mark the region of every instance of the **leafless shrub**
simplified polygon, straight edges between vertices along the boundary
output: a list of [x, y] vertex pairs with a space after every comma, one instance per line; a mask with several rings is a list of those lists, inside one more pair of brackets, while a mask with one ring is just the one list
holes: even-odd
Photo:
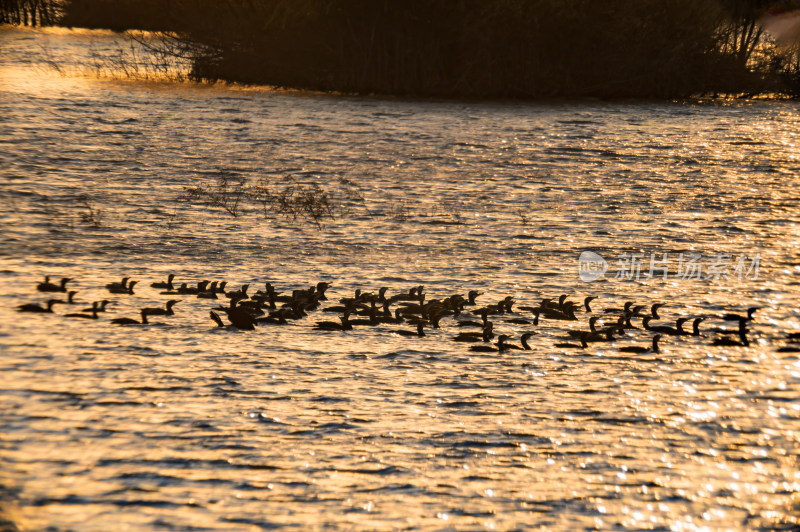
[[327, 217], [334, 218], [334, 207], [328, 192], [316, 183], [306, 184], [301, 183], [289, 175], [285, 180], [286, 184], [279, 187], [271, 187], [266, 181], [262, 181], [255, 189], [257, 199], [261, 203], [265, 217], [272, 213], [280, 214], [294, 221], [298, 219], [304, 219], [316, 225], [318, 229], [322, 229], [322, 220]]
[[75, 196], [56, 198], [43, 194], [38, 195], [35, 204], [35, 212], [44, 218], [52, 231], [56, 232], [65, 230], [73, 231], [77, 224], [88, 225], [96, 228], [101, 227], [104, 216], [103, 210], [98, 206], [98, 202], [88, 194], [84, 193]]
[[271, 213], [271, 206], [273, 202], [273, 194], [271, 193], [270, 182], [268, 178], [262, 176], [259, 180], [257, 184], [250, 187], [251, 197], [253, 200], [261, 205], [262, 214], [266, 219]]
[[527, 226], [529, 224], [530, 218], [529, 220], [529, 215], [522, 206], [516, 208], [514, 212], [518, 217], [520, 221], [523, 226]]
[[450, 223], [458, 225], [463, 225], [467, 223], [463, 213], [466, 211], [468, 206], [463, 201], [455, 200], [442, 200], [428, 205], [427, 209], [421, 209], [416, 215], [428, 218], [439, 219], [443, 223]]
[[248, 203], [260, 205], [260, 211], [265, 219], [277, 215], [286, 217], [293, 221], [304, 220], [314, 224], [318, 229], [322, 229], [324, 218], [334, 218], [335, 203], [327, 191], [317, 183], [303, 184], [291, 176], [285, 176], [280, 184], [266, 177], [261, 177], [255, 185], [249, 185], [245, 179], [223, 175], [213, 184], [203, 184], [191, 187], [184, 187], [184, 194], [179, 198], [184, 201], [200, 200], [209, 205], [220, 208], [235, 218], [240, 216], [244, 205]]
[[242, 178], [238, 178], [228, 175], [220, 175], [215, 184], [204, 185], [200, 185], [192, 187], [184, 187], [184, 193], [181, 198], [187, 201], [190, 201], [198, 199], [212, 206], [221, 208], [234, 217], [238, 217], [240, 213], [240, 205], [247, 192], [246, 180]]
[[77, 199], [77, 205], [82, 209], [78, 215], [80, 221], [86, 224], [88, 224], [94, 227], [100, 227], [103, 216], [103, 212], [89, 196], [88, 194], [80, 194]]
[[386, 216], [402, 222], [408, 220], [413, 214], [408, 202], [404, 199], [399, 201], [390, 201], [383, 211]]
[[337, 188], [336, 190], [339, 207], [344, 213], [349, 214], [356, 208], [361, 207], [371, 217], [375, 217], [376, 213], [370, 209], [367, 203], [366, 198], [360, 186], [355, 182], [344, 176], [340, 176], [337, 181]]
[[172, 230], [178, 221], [179, 211], [178, 213], [180, 200], [177, 198], [172, 202], [172, 206], [166, 218], [166, 223], [165, 223], [167, 230]]

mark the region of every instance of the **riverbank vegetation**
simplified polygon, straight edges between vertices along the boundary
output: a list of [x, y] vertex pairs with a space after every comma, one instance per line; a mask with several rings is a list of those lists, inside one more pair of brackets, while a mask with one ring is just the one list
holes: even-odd
[[223, 0], [61, 0], [61, 24], [118, 29], [134, 28], [160, 32], [152, 50], [190, 61], [189, 78], [200, 81], [222, 80], [310, 90], [408, 96], [484, 98], [595, 97], [642, 97], [677, 98], [694, 96], [782, 94], [800, 97], [800, 69], [797, 46], [777, 46], [758, 22], [767, 12], [800, 8], [799, 0], [640, 0], [636, 2], [598, 2], [594, 0], [426, 0]]
[[0, 0], [0, 25], [5, 24], [36, 26], [46, 26], [55, 24], [59, 22], [64, 12], [62, 8], [65, 7], [61, 2], [50, 0]]

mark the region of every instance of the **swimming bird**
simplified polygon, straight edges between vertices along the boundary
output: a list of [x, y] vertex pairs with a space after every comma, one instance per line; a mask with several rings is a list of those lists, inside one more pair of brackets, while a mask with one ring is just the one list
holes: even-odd
[[523, 350], [524, 348], [512, 344], [506, 343], [510, 336], [506, 335], [499, 335], [495, 346], [487, 345], [474, 345], [469, 347], [469, 350], [475, 352], [503, 352], [509, 350]]
[[207, 287], [211, 281], [207, 280], [201, 280], [195, 287], [191, 287], [186, 283], [181, 283], [177, 290], [178, 293], [183, 294], [196, 295], [207, 290]]
[[283, 325], [288, 323], [287, 318], [287, 311], [290, 311], [290, 309], [280, 309], [269, 315], [257, 318], [255, 318], [255, 323], [258, 325]]
[[460, 320], [456, 322], [457, 326], [462, 327], [469, 327], [473, 326], [478, 327], [485, 327], [488, 322], [488, 309], [483, 308], [471, 312], [481, 316], [482, 321], [478, 322], [474, 320]]
[[45, 313], [53, 313], [52, 308], [54, 304], [63, 303], [59, 300], [51, 299], [46, 302], [46, 306], [44, 308], [38, 304], [33, 303], [20, 305], [16, 308], [18, 312]]
[[493, 336], [493, 326], [492, 322], [488, 322], [481, 332], [462, 332], [452, 338], [452, 341], [461, 342], [480, 342], [478, 341], [488, 342]]
[[248, 299], [247, 291], [249, 287], [249, 284], [243, 284], [240, 290], [227, 292], [225, 295], [227, 298], [234, 299]]
[[476, 305], [476, 298], [481, 295], [482, 295], [482, 293], [476, 290], [469, 290], [467, 297], [467, 301], [463, 304], [468, 306], [472, 306]]
[[577, 349], [584, 349], [588, 347], [588, 344], [584, 335], [579, 338], [581, 344], [563, 343], [558, 343], [554, 346], [560, 348]]
[[662, 326], [664, 325], [656, 326], [650, 326], [649, 323], [654, 317], [652, 315], [644, 317], [643, 322], [643, 327], [647, 330], [664, 334], [673, 335], [682, 335], [682, 326], [689, 318], [680, 318], [676, 320], [676, 327]]
[[610, 308], [604, 309], [605, 314], [606, 313], [620, 313], [627, 314], [630, 312], [631, 306], [635, 303], [631, 301], [627, 301], [624, 305], [622, 309], [616, 308]]
[[589, 332], [577, 330], [568, 331], [568, 336], [574, 338], [578, 338], [593, 334], [597, 334], [596, 323], [600, 318], [597, 316], [592, 316], [589, 320], [589, 326], [590, 330]]
[[468, 332], [464, 333], [460, 333], [451, 339], [451, 340], [455, 342], [472, 343], [476, 343], [482, 341], [483, 333], [477, 332]]
[[105, 285], [106, 288], [110, 290], [127, 290], [127, 284], [130, 277], [123, 277], [121, 281], [117, 283], [118, 282], [112, 282]]
[[197, 298], [204, 299], [218, 299], [218, 293], [215, 286], [213, 287], [209, 287], [209, 289], [205, 291], [197, 293]]
[[147, 314], [146, 309], [141, 309], [140, 313], [141, 315], [141, 321], [134, 319], [125, 317], [113, 319], [109, 322], [111, 323], [121, 325], [148, 325]]
[[660, 353], [658, 342], [662, 336], [659, 334], [653, 335], [652, 344], [650, 347], [638, 346], [626, 346], [619, 349], [620, 352], [635, 353], [640, 354], [649, 352], [656, 353]]
[[800, 333], [796, 332], [792, 333], [787, 333], [785, 339], [790, 345], [783, 346], [777, 349], [776, 352], [800, 352], [800, 345], [797, 345], [800, 340]]
[[621, 331], [615, 326], [611, 326], [599, 331], [595, 334], [587, 335], [585, 338], [586, 341], [595, 343], [598, 342], [611, 342], [617, 339], [613, 336]]
[[578, 319], [575, 313], [575, 309], [574, 304], [570, 305], [566, 305], [563, 310], [548, 308], [541, 311], [540, 315], [542, 318], [569, 321], [577, 321]]
[[474, 314], [480, 314], [480, 312], [485, 311], [490, 314], [503, 314], [512, 312], [511, 308], [514, 303], [512, 296], [507, 296], [493, 305], [488, 305], [479, 309], [476, 309], [471, 312]]
[[131, 295], [134, 294], [133, 287], [139, 282], [134, 280], [128, 282], [127, 287], [116, 286], [112, 288], [112, 287], [107, 286], [109, 292], [116, 294], [127, 294]]
[[351, 300], [344, 304], [340, 305], [335, 305], [321, 309], [322, 312], [341, 313], [354, 313], [359, 309], [367, 308]]
[[[222, 311], [226, 313], [229, 320], [234, 327], [241, 330], [255, 330], [255, 318], [243, 308], [232, 306], [233, 307], [221, 309]], [[234, 298], [232, 301], [236, 301]]]
[[712, 342], [712, 345], [717, 346], [738, 346], [745, 347], [749, 346], [749, 341], [746, 335], [747, 332], [746, 327], [749, 318], [739, 316], [739, 327], [738, 331], [739, 341], [727, 337], [717, 338]]
[[424, 301], [424, 295], [422, 291], [425, 287], [420, 286], [409, 288], [408, 293], [401, 293], [390, 297], [389, 301], [395, 302], [400, 301]]
[[393, 330], [392, 333], [402, 336], [411, 337], [416, 336], [421, 337], [425, 336], [424, 329], [423, 331], [424, 326], [429, 323], [425, 321], [420, 321], [417, 323], [417, 327], [416, 331], [400, 330]]
[[356, 288], [353, 297], [344, 297], [339, 299], [339, 303], [346, 305], [354, 305], [358, 303], [362, 303], [363, 301], [361, 296], [363, 291], [359, 288]]
[[568, 320], [570, 321], [577, 320], [575, 313], [577, 307], [575, 303], [570, 301], [566, 301], [568, 295], [562, 294], [556, 304], [549, 298], [543, 299], [538, 307], [520, 307], [521, 310], [537, 312], [540, 317], [545, 319]]
[[534, 335], [537, 333], [533, 332], [527, 332], [523, 334], [522, 334], [520, 338], [520, 342], [524, 350], [531, 350], [531, 348], [529, 344], [528, 345], [528, 340]]
[[587, 342], [609, 342], [614, 340], [614, 334], [624, 330], [624, 325], [620, 325], [623, 320], [621, 316], [617, 324], [606, 327], [600, 330], [598, 330], [590, 320], [590, 331], [570, 331], [569, 335], [574, 338], [578, 338], [582, 337]]
[[626, 314], [628, 315], [623, 315], [619, 316], [618, 321], [617, 327], [621, 330], [639, 329], [638, 327], [634, 326], [631, 322], [632, 315]]
[[514, 344], [511, 344], [507, 342], [510, 337], [511, 336], [503, 334], [498, 336], [498, 340], [497, 345], [498, 351], [501, 352], [508, 350], [523, 350], [523, 347], [518, 346]]
[[712, 343], [713, 346], [732, 346], [745, 347], [749, 346], [749, 341], [745, 335], [740, 335], [740, 339], [738, 341], [730, 338], [716, 338]]
[[635, 317], [644, 317], [649, 316], [654, 319], [660, 319], [660, 316], [658, 314], [658, 310], [662, 307], [666, 305], [662, 303], [656, 303], [651, 306], [650, 314], [645, 314], [641, 312], [645, 307], [643, 306], [636, 306], [631, 309], [631, 315]]
[[223, 322], [219, 316], [213, 311], [214, 310], [210, 311], [210, 318], [216, 323], [218, 327], [222, 328], [226, 327], [225, 326]]
[[329, 321], [325, 321], [317, 322], [313, 328], [314, 330], [331, 331], [339, 331], [352, 330], [352, 326], [349, 322], [349, 315], [345, 313], [340, 318], [340, 323]]
[[91, 310], [91, 314], [77, 313], [70, 313], [63, 316], [73, 318], [92, 319], [98, 319], [98, 314], [96, 308]]
[[54, 284], [49, 282], [49, 276], [45, 276], [45, 280], [37, 285], [37, 290], [43, 292], [67, 292], [66, 288], [66, 284], [72, 280], [71, 278], [62, 278], [59, 285]]
[[481, 345], [473, 345], [469, 347], [469, 350], [475, 352], [496, 352], [499, 350], [495, 347], [490, 345], [479, 344]]
[[[327, 300], [326, 291], [331, 287], [330, 283], [323, 281], [321, 281], [316, 284], [316, 289], [315, 296], [317, 300]], [[379, 296], [384, 300], [385, 300], [384, 294], [389, 287], [382, 287], [379, 292]]]
[[393, 316], [387, 309], [387, 307], [384, 307], [383, 314], [376, 317], [375, 321], [378, 323], [389, 323], [393, 324], [402, 323], [406, 320], [402, 315], [400, 309], [396, 309]]
[[59, 303], [73, 305], [79, 303], [74, 300], [74, 298], [77, 293], [77, 291], [70, 291], [68, 292], [67, 293], [67, 299], [66, 301], [62, 300], [57, 300]]
[[523, 325], [534, 324], [534, 325], [538, 324], [538, 312], [534, 317], [533, 321], [523, 318], [513, 318], [505, 320], [505, 323]]
[[699, 328], [700, 323], [706, 319], [705, 317], [698, 317], [693, 320], [693, 324], [692, 332], [689, 332], [682, 329], [682, 326], [679, 326], [679, 332], [681, 335], [700, 336], [701, 334]]
[[800, 352], [800, 346], [792, 345], [788, 346], [783, 346], [777, 349], [776, 352], [791, 352], [793, 353]]
[[174, 287], [172, 282], [175, 276], [173, 273], [170, 273], [167, 278], [167, 282], [155, 282], [150, 285], [152, 288], [165, 289], [172, 291]]
[[97, 301], [93, 301], [91, 307], [82, 309], [82, 312], [98, 312], [99, 306], [99, 302]]
[[731, 313], [725, 314], [720, 318], [724, 321], [740, 321], [741, 319], [745, 319], [745, 321], [753, 321], [753, 314], [762, 307], [751, 307], [747, 309], [747, 314], [746, 318], [738, 314]]
[[598, 298], [595, 296], [587, 296], [584, 300], [584, 306], [585, 310], [587, 313], [591, 313], [592, 311], [590, 307], [590, 302]]
[[666, 304], [662, 303], [656, 303], [651, 306], [651, 316], [655, 319], [660, 319], [659, 315], [658, 314], [658, 310]]
[[176, 303], [180, 302], [180, 300], [168, 300], [165, 304], [165, 308], [146, 308], [142, 309], [146, 314], [151, 315], [160, 315], [171, 316], [175, 314], [172, 308]]
[[82, 309], [82, 312], [106, 312], [106, 307], [109, 302], [108, 300], [103, 300], [99, 302], [94, 300], [91, 307]]
[[558, 303], [554, 303], [550, 302], [547, 306], [543, 305], [543, 308], [549, 307], [550, 308], [554, 308], [558, 310], [563, 310], [565, 304], [568, 296], [567, 294], [561, 294], [558, 299]]
[[356, 326], [372, 326], [380, 324], [382, 321], [378, 319], [378, 310], [376, 306], [376, 299], [373, 298], [372, 305], [366, 310], [362, 310], [355, 313], [358, 315], [367, 315], [369, 318], [362, 318], [350, 320], [351, 325]]

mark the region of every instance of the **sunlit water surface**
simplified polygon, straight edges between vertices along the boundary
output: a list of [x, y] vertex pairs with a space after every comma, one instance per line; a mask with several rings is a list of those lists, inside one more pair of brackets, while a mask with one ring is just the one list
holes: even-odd
[[[0, 33], [0, 389], [0, 448], [4, 484], [18, 502], [6, 510], [21, 528], [63, 530], [249, 530], [275, 527], [353, 529], [508, 529], [541, 526], [554, 530], [601, 528], [699, 530], [790, 528], [800, 517], [800, 413], [798, 353], [776, 351], [800, 325], [799, 151], [800, 111], [795, 103], [563, 102], [531, 103], [415, 102], [283, 93], [257, 89], [117, 81], [87, 76], [86, 57], [113, 54], [118, 42], [109, 33], [2, 29]], [[514, 335], [536, 329], [531, 351], [476, 353], [451, 340], [457, 329], [449, 317], [422, 339], [391, 334], [404, 326], [358, 327], [349, 333], [312, 331], [322, 311], [287, 326], [237, 332], [215, 329], [207, 314], [214, 302], [184, 296], [172, 318], [152, 318], [159, 326], [129, 327], [63, 317], [97, 299], [112, 299], [110, 317], [131, 316], [168, 298], [148, 285], [171, 272], [179, 283], [215, 279], [262, 288], [267, 280], [284, 292], [328, 280], [331, 300], [387, 285], [390, 295], [422, 283], [430, 299], [478, 288], [482, 304], [513, 295], [519, 306], [536, 304], [545, 297], [596, 295], [595, 309], [663, 301], [662, 322], [759, 306], [748, 347], [711, 347], [713, 335], [664, 339], [662, 355], [621, 354], [619, 345], [648, 344], [650, 335], [636, 329], [614, 344], [594, 344], [584, 351], [553, 347], [566, 329], [586, 326], [545, 320], [539, 327], [496, 323], [496, 330]], [[280, 185], [285, 176], [329, 190], [336, 208], [321, 231], [308, 221], [267, 213], [255, 202], [243, 202], [238, 218], [199, 200], [181, 201], [184, 187], [215, 183], [221, 176]], [[16, 305], [48, 299], [34, 288], [44, 275], [72, 277], [82, 306], [55, 306], [56, 315], [17, 314]], [[728, 279], [677, 278], [679, 254], [700, 253], [704, 268], [720, 253], [731, 260]], [[642, 253], [646, 273], [652, 252], [668, 260], [668, 279], [615, 279], [624, 253]], [[578, 276], [578, 256], [589, 249], [610, 263], [605, 278], [588, 284]], [[110, 295], [102, 286], [125, 276], [141, 280], [134, 296]], [[760, 258], [758, 274], [734, 275], [735, 258]], [[58, 61], [65, 75], [41, 64], [47, 58]], [[703, 328], [724, 326], [710, 317]]]

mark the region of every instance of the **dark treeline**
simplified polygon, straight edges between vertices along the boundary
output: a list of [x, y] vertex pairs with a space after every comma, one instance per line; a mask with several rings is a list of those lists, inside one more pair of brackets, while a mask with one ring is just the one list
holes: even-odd
[[[720, 19], [697, 0], [638, 0], [621, 9], [620, 4], [592, 0], [429, 0], [423, 1], [394, 0], [275, 0], [258, 2], [229, 2], [213, 19], [222, 23], [187, 29], [187, 37], [211, 46], [197, 60], [195, 74], [199, 78], [218, 78], [321, 90], [409, 95], [483, 97], [598, 96], [672, 96], [708, 90], [713, 82], [713, 72], [719, 69], [713, 36]], [[186, 0], [196, 4], [216, 4], [211, 0]]]
[[535, 98], [540, 97], [681, 97], [710, 94], [800, 93], [797, 54], [769, 47], [757, 20], [770, 8], [797, 8], [799, 0], [639, 0], [622, 2], [605, 0], [290, 0], [62, 0], [67, 3], [62, 24], [117, 29], [135, 28], [168, 32], [159, 42], [162, 51], [190, 58], [193, 80], [223, 80], [325, 91], [443, 97]]
[[157, 31], [169, 31], [175, 29], [177, 19], [170, 16], [179, 14], [183, 20], [196, 18], [200, 13], [189, 13], [190, 6], [184, 6], [173, 0], [60, 0], [65, 2], [65, 8], [64, 15], [60, 23], [65, 26], [73, 26], [109, 29], [117, 31], [134, 30]]
[[62, 14], [60, 2], [52, 0], [0, 0], [0, 24], [7, 24], [37, 26], [43, 26], [52, 25], [58, 23]]
[[255, 0], [175, 0], [172, 14], [185, 41], [196, 43], [193, 76], [199, 79], [221, 79], [319, 90], [404, 95], [523, 98], [557, 96], [644, 97], [675, 97], [719, 93], [758, 93], [775, 90], [779, 81], [772, 71], [750, 61], [762, 36], [755, 20], [775, 3], [758, 0], [638, 0], [629, 2], [588, 0]]

